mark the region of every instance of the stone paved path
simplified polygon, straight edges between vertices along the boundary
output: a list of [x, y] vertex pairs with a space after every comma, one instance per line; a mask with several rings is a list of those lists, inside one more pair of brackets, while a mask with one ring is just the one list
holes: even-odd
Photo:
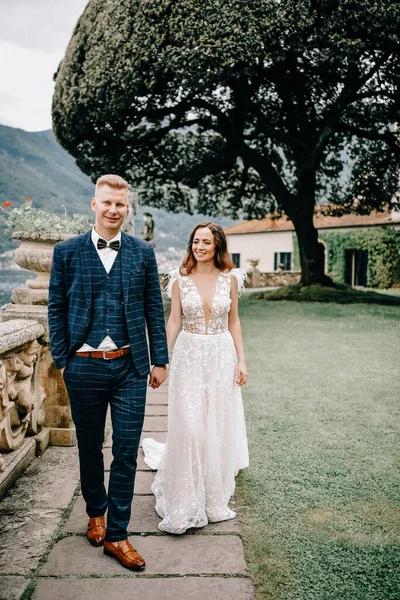
[[[204, 600], [206, 596], [224, 600], [254, 600], [253, 587], [247, 576], [242, 544], [236, 520], [211, 525], [180, 536], [172, 536], [160, 532], [157, 527], [159, 519], [154, 510], [154, 499], [150, 489], [154, 475], [143, 462], [143, 452], [140, 448], [132, 516], [128, 529], [131, 542], [146, 559], [147, 567], [143, 573], [126, 571], [114, 558], [105, 556], [102, 549], [90, 546], [85, 536], [87, 521], [83, 499], [76, 489], [78, 478], [75, 449], [50, 448], [41, 461], [53, 463], [46, 471], [42, 487], [38, 481], [30, 503], [25, 499], [21, 506], [21, 514], [7, 515], [19, 495], [26, 497], [25, 490], [29, 482], [31, 466], [0, 505], [0, 600], [54, 600], [107, 600], [115, 598], [119, 600]], [[143, 436], [165, 441], [167, 424], [167, 388], [163, 386], [158, 391], [149, 391]], [[107, 439], [105, 446], [105, 467], [108, 471], [111, 461], [111, 440]], [[8, 524], [8, 529], [3, 533], [2, 527]], [[20, 527], [13, 524], [20, 519]], [[17, 549], [15, 543], [20, 533]], [[50, 453], [56, 454], [51, 461]]]

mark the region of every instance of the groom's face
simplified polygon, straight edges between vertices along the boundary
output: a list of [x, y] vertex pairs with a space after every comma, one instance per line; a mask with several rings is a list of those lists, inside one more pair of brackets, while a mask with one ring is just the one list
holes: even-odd
[[111, 187], [106, 184], [97, 188], [95, 197], [92, 200], [91, 206], [96, 215], [95, 228], [98, 234], [106, 239], [112, 239], [120, 230], [128, 211], [128, 193], [126, 189], [119, 189]]

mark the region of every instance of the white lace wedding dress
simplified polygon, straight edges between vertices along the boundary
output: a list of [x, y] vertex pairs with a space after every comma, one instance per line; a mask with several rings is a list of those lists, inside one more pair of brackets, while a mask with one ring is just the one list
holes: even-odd
[[167, 292], [170, 297], [173, 283], [178, 279], [182, 309], [182, 329], [174, 346], [169, 378], [169, 399], [167, 444], [161, 444], [149, 438], [144, 439], [142, 443], [146, 462], [152, 469], [158, 469], [152, 487], [156, 500], [156, 511], [162, 519], [158, 526], [160, 530], [175, 534], [183, 534], [188, 528], [205, 526], [209, 522], [223, 521], [235, 517], [235, 513], [227, 506], [235, 488], [235, 476], [241, 468], [248, 466], [248, 448], [241, 392], [241, 388], [235, 384], [237, 357], [232, 337], [228, 329], [228, 317], [231, 301], [230, 297], [231, 277], [237, 276], [240, 291], [244, 286], [245, 273], [238, 268], [228, 272], [221, 272], [218, 278], [208, 327], [199, 292], [190, 277], [180, 275], [177, 270], [170, 274]]

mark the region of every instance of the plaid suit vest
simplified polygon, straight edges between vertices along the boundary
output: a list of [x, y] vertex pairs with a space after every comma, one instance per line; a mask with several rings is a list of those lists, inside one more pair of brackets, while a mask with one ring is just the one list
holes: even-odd
[[92, 347], [97, 348], [101, 342], [108, 334], [111, 338], [118, 348], [120, 348], [130, 343], [125, 318], [122, 283], [121, 252], [119, 252], [109, 273], [107, 274], [95, 248], [92, 243], [92, 255], [91, 259], [92, 269], [92, 315], [90, 327], [86, 342]]

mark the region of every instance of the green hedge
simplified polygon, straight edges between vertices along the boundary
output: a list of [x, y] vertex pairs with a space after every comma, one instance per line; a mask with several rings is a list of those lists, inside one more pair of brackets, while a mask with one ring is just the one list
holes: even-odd
[[352, 231], [343, 230], [339, 232], [319, 231], [319, 237], [326, 245], [326, 250], [328, 257], [328, 273], [335, 282], [345, 283], [345, 262], [346, 250], [364, 250], [368, 251], [367, 286], [375, 288], [386, 289], [400, 284], [400, 231], [389, 227]]
[[[381, 227], [374, 229], [356, 230], [343, 230], [336, 232], [323, 230], [319, 230], [319, 239], [325, 243], [328, 263], [328, 273], [333, 280], [338, 283], [345, 283], [345, 262], [346, 250], [368, 250], [368, 260], [367, 283], [368, 287], [384, 289], [400, 285], [400, 230], [396, 230], [390, 227]], [[300, 270], [300, 258], [297, 237], [294, 232], [293, 237], [293, 270]]]

